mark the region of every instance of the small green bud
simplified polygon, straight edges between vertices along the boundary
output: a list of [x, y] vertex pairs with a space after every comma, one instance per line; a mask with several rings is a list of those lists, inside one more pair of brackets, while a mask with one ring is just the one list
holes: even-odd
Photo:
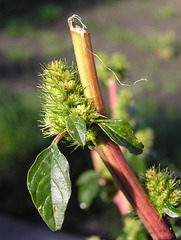
[[165, 209], [165, 205], [168, 204], [174, 207], [181, 203], [181, 191], [179, 186], [181, 181], [177, 181], [176, 178], [173, 178], [173, 172], [169, 171], [168, 168], [160, 170], [160, 165], [157, 170], [154, 165], [152, 168], [148, 169], [145, 175], [145, 185], [148, 196], [152, 204], [157, 210], [160, 216], [161, 217], [165, 215], [166, 214], [164, 210]]
[[116, 118], [121, 119], [128, 121], [132, 120], [131, 119], [132, 112], [135, 106], [133, 105], [135, 105], [132, 91], [131, 90], [127, 88], [124, 88], [119, 91], [117, 103], [116, 110]]

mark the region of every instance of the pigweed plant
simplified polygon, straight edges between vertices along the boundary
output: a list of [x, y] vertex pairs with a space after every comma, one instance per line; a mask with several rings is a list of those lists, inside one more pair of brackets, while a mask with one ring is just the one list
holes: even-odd
[[[159, 165], [158, 169], [154, 166], [146, 171], [147, 162], [151, 155], [154, 138], [154, 134], [153, 129], [147, 126], [139, 109], [137, 108], [133, 92], [130, 88], [122, 88], [118, 89], [118, 84], [112, 73], [99, 61], [97, 59], [96, 64], [98, 74], [98, 78], [108, 93], [108, 112], [112, 119], [113, 118], [123, 119], [131, 123], [135, 130], [135, 134], [144, 144], [144, 150], [142, 154], [138, 155], [131, 154], [128, 150], [122, 147], [121, 148], [127, 161], [135, 173], [141, 177], [143, 185], [153, 206], [157, 209], [160, 217], [169, 216], [175, 218], [180, 216], [180, 212], [172, 206], [179, 206], [181, 194], [179, 186], [179, 181], [172, 176], [175, 174], [167, 169], [161, 169]], [[123, 226], [118, 239], [140, 240], [138, 239], [146, 240], [148, 237], [139, 219], [135, 219], [134, 213], [132, 214], [130, 205], [124, 196], [121, 190], [117, 189], [108, 171], [102, 163], [101, 159], [96, 152], [91, 151], [92, 160], [95, 171], [91, 170], [86, 171], [81, 174], [77, 181], [78, 188], [78, 197], [80, 204], [85, 203], [83, 206], [88, 209], [95, 196], [99, 196], [103, 202], [108, 202], [113, 201], [117, 206], [120, 213], [124, 217], [122, 222]], [[116, 74], [121, 81], [125, 80], [127, 69], [129, 65], [124, 55], [115, 53], [111, 56], [103, 52], [99, 54], [105, 65], [109, 66]], [[85, 198], [85, 195], [90, 197]]]
[[[54, 136], [54, 139], [49, 147], [42, 151], [37, 157], [29, 171], [27, 180], [28, 188], [35, 206], [43, 219], [50, 229], [54, 231], [61, 229], [64, 219], [64, 215], [71, 193], [71, 185], [69, 173], [69, 164], [66, 158], [59, 150], [58, 143], [64, 138], [77, 148], [88, 146], [91, 150], [95, 150], [103, 161], [113, 178], [118, 187], [124, 194], [143, 223], [153, 239], [176, 239], [169, 222], [164, 220], [150, 201], [146, 194], [125, 159], [119, 146], [121, 146], [128, 150], [131, 154], [140, 155], [143, 151], [143, 143], [137, 139], [130, 124], [126, 120], [118, 119], [111, 119], [107, 118], [97, 79], [90, 38], [90, 34], [85, 30], [85, 26], [77, 15], [73, 15], [68, 21], [78, 68], [73, 65], [69, 66], [65, 60], [53, 61], [48, 64], [43, 66], [41, 90], [42, 90], [42, 97], [43, 119], [41, 125], [44, 136]], [[180, 200], [176, 200], [173, 205], [170, 201], [163, 203], [164, 208], [168, 210], [163, 213], [169, 215], [169, 211], [173, 212], [176, 211], [174, 207], [178, 204]], [[164, 176], [169, 178], [168, 182], [172, 182], [171, 186], [175, 188], [176, 182], [172, 181], [168, 174]], [[78, 19], [82, 26], [79, 26], [74, 23], [74, 19]], [[149, 188], [149, 179], [146, 183], [147, 190]], [[180, 193], [178, 189], [176, 195], [179, 199]], [[174, 193], [170, 196], [174, 197]]]

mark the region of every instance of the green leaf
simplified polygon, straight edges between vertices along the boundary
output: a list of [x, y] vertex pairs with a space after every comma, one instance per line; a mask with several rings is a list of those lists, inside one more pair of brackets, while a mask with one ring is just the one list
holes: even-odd
[[27, 182], [28, 188], [32, 198], [34, 204], [45, 222], [52, 231], [57, 231], [55, 230], [61, 229], [63, 222], [64, 218], [64, 214], [71, 194], [71, 184], [69, 176], [69, 165], [66, 159], [63, 154], [61, 154], [56, 144], [57, 143], [52, 143], [49, 147], [42, 151], [37, 157], [34, 163], [30, 169], [28, 173]]
[[181, 216], [181, 211], [180, 211], [172, 206], [171, 204], [167, 203], [165, 205], [165, 209], [164, 210], [167, 215], [173, 218], [176, 218]]
[[96, 122], [103, 131], [109, 136], [111, 140], [117, 144], [122, 146], [129, 150], [132, 153], [137, 155], [142, 153], [144, 145], [143, 147], [143, 145], [135, 136], [132, 128], [130, 124], [127, 122], [123, 120], [111, 119], [99, 119], [101, 120], [96, 120]]
[[66, 124], [67, 130], [71, 137], [79, 143], [80, 145], [85, 146], [86, 142], [86, 124], [84, 120], [82, 120], [82, 118], [75, 114], [73, 114], [67, 118]]
[[78, 192], [78, 198], [80, 205], [81, 208], [85, 209], [89, 208], [93, 200], [96, 196], [98, 193], [100, 187], [99, 182], [99, 175], [101, 174], [93, 170], [88, 170], [80, 175], [76, 183], [79, 187]]

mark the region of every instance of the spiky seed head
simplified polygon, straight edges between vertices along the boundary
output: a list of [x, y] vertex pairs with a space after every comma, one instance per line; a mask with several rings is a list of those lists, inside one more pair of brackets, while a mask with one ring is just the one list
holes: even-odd
[[169, 171], [168, 168], [162, 169], [161, 171], [160, 166], [157, 168], [154, 166], [147, 170], [147, 171], [145, 175], [145, 187], [149, 198], [154, 207], [156, 208], [160, 216], [161, 217], [165, 215], [164, 208], [165, 210], [165, 204], [167, 203], [173, 206], [177, 206], [181, 201], [181, 196], [180, 181], [176, 180], [176, 178], [173, 178], [173, 172]]
[[96, 110], [93, 104], [92, 100], [85, 97], [83, 92], [84, 90], [81, 85], [80, 82], [77, 69], [74, 65], [68, 66], [67, 62], [62, 60], [55, 60], [43, 66], [43, 71], [40, 75], [42, 80], [40, 87], [42, 91], [42, 107], [43, 109], [42, 113], [43, 119], [41, 123], [43, 134], [46, 136], [52, 136], [60, 134], [62, 132], [66, 131], [66, 118], [72, 114], [77, 114], [85, 121], [89, 131], [87, 131], [87, 139], [89, 142], [89, 135], [91, 139], [93, 134], [90, 134], [90, 128], [92, 123], [100, 116]]

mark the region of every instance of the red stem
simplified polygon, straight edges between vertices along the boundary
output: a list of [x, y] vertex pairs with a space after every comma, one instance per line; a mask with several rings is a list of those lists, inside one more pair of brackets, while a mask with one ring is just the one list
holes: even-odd
[[[111, 118], [114, 119], [116, 118], [116, 112], [117, 94], [117, 83], [115, 79], [110, 79], [108, 84], [108, 88], [109, 104], [111, 112]], [[125, 215], [129, 213], [129, 211], [130, 205], [128, 201], [124, 195], [121, 190], [118, 190], [118, 191], [114, 197], [114, 201], [116, 204], [118, 208], [121, 215]], [[120, 147], [123, 153], [124, 150], [126, 149], [120, 146]]]
[[60, 135], [57, 136], [55, 140], [57, 144], [58, 144], [58, 143], [67, 133], [67, 131], [64, 132]]
[[109, 82], [108, 89], [109, 100], [109, 104], [111, 112], [111, 118], [113, 118], [114, 120], [115, 116], [115, 111], [117, 99], [117, 82], [113, 79], [112, 78]]
[[115, 182], [122, 191], [146, 227], [148, 231], [155, 240], [172, 240], [176, 238], [171, 228], [170, 229], [163, 219], [159, 219], [159, 215], [155, 209], [150, 203], [146, 195], [138, 181], [128, 165], [119, 147], [115, 144], [109, 139], [105, 136], [101, 136], [99, 143], [96, 147], [95, 151], [97, 151], [112, 175]]

